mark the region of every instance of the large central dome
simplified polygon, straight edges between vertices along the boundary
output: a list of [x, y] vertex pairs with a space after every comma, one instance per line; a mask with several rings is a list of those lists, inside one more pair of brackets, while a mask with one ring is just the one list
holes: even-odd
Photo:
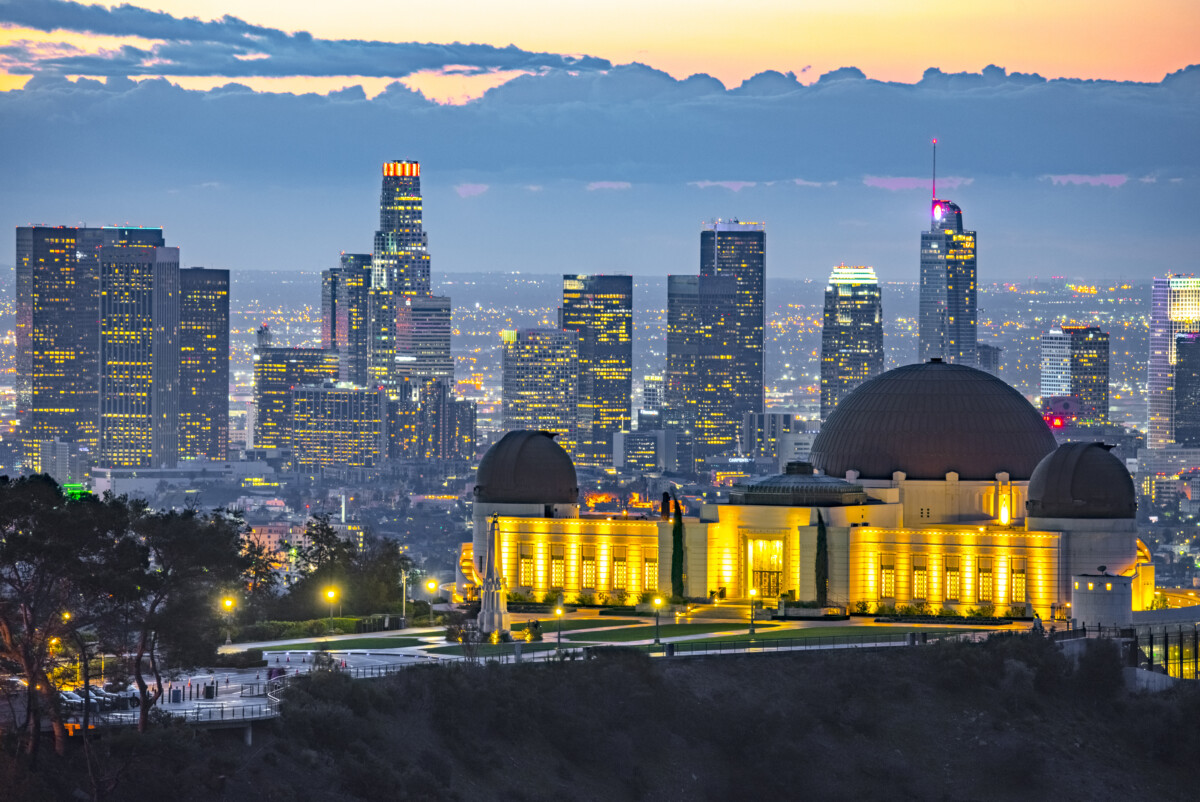
[[1055, 439], [1036, 409], [1018, 392], [995, 376], [967, 366], [933, 362], [905, 366], [885, 373], [859, 386], [836, 406], [813, 443], [810, 461], [829, 476], [842, 476], [854, 469], [862, 479], [891, 479], [894, 472], [903, 471], [908, 479], [942, 480], [948, 472], [956, 472], [961, 480], [992, 480], [997, 473], [1007, 472], [1013, 481], [1027, 481], [1042, 458], [1055, 449]]

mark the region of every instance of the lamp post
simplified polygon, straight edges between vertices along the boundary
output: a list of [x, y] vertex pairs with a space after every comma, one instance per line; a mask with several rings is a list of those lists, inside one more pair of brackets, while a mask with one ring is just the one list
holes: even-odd
[[222, 601], [227, 627], [227, 636], [225, 644], [230, 646], [231, 642], [232, 613], [235, 603], [234, 599], [230, 597], [226, 597]]
[[653, 601], [655, 609], [655, 634], [654, 645], [660, 645], [660, 612], [663, 601], [662, 597], [655, 597]]
[[331, 587], [327, 589], [325, 594], [330, 606], [330, 622], [332, 625], [333, 617], [333, 613], [334, 605], [337, 595], [336, 589]]
[[430, 595], [429, 604], [429, 625], [433, 626], [433, 603], [437, 587], [437, 581], [431, 578], [426, 581], [425, 586]]
[[556, 653], [559, 653], [561, 649], [562, 621], [562, 617], [564, 612], [563, 608], [560, 606], [555, 608], [555, 613], [558, 623], [558, 628], [556, 644]]
[[749, 589], [750, 601], [749, 634], [752, 638], [755, 634], [755, 611], [758, 592], [756, 588]]

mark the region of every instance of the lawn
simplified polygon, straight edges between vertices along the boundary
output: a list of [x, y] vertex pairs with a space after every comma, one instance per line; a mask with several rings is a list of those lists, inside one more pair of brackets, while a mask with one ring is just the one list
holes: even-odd
[[399, 648], [422, 645], [423, 641], [416, 638], [392, 636], [394, 637], [368, 637], [347, 639], [334, 641], [322, 640], [295, 644], [271, 646], [262, 648], [264, 652], [282, 651], [296, 651], [317, 650], [325, 648], [331, 651], [345, 651], [351, 649], [384, 649]]
[[[481, 658], [488, 658], [512, 655], [515, 643], [502, 643], [498, 644], [482, 644], [477, 647], [476, 655]], [[536, 652], [542, 652], [555, 649], [555, 644], [551, 641], [538, 642], [521, 642], [522, 653], [527, 655]], [[462, 646], [458, 645], [444, 645], [423, 650], [428, 654], [463, 656]]]
[[948, 633], [974, 631], [967, 628], [943, 629], [924, 628], [920, 629], [908, 629], [890, 626], [831, 626], [827, 627], [788, 628], [775, 629], [757, 633], [753, 638], [747, 633], [727, 637], [698, 639], [686, 643], [701, 644], [709, 644], [723, 642], [743, 642], [753, 640], [803, 639], [834, 638], [839, 641], [852, 643], [865, 642], [894, 642], [904, 640], [909, 632], [924, 633], [930, 636]]
[[[654, 626], [641, 627], [607, 632], [564, 634], [564, 640], [615, 643], [654, 639]], [[736, 622], [721, 624], [663, 624], [660, 628], [660, 638], [668, 638], [717, 632], [732, 632], [746, 629], [747, 625]], [[773, 628], [776, 624], [758, 624], [758, 628]]]
[[[602, 619], [563, 619], [561, 628], [564, 633], [574, 630], [581, 630], [608, 627], [615, 627], [647, 624], [644, 620], [613, 619], [606, 620]], [[550, 634], [558, 631], [558, 621], [552, 617], [545, 619], [539, 619], [544, 634]], [[528, 622], [517, 622], [512, 626], [512, 631], [524, 631]]]

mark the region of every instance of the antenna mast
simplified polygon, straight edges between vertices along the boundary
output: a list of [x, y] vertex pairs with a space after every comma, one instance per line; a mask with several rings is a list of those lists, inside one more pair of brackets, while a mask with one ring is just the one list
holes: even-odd
[[936, 151], [937, 139], [933, 137], [932, 144], [933, 161], [932, 178], [932, 199], [937, 200], [936, 185]]

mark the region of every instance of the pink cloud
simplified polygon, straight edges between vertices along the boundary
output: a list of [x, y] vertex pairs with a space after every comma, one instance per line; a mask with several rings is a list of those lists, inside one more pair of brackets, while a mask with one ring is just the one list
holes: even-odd
[[483, 184], [465, 183], [454, 186], [454, 189], [460, 198], [467, 198], [477, 196], [487, 192], [491, 185]]
[[722, 187], [736, 193], [746, 188], [755, 186], [757, 182], [749, 181], [717, 181], [704, 180], [700, 181], [689, 182], [689, 185], [703, 189], [711, 187]]
[[602, 190], [626, 190], [631, 188], [631, 183], [623, 181], [596, 181], [588, 184], [586, 189], [589, 191]]
[[[868, 175], [863, 178], [863, 183], [868, 186], [894, 191], [917, 189], [929, 190], [931, 183], [930, 177], [906, 177], [876, 176]], [[952, 190], [972, 184], [975, 179], [958, 176], [938, 176], [938, 185]]]
[[1071, 174], [1064, 174], [1060, 175], [1045, 175], [1042, 179], [1050, 179], [1055, 186], [1078, 185], [1095, 186], [1104, 186], [1112, 188], [1120, 187], [1128, 181], [1128, 176], [1123, 174], [1103, 174], [1093, 175]]
[[823, 186], [822, 182], [816, 182], [810, 181], [800, 178], [796, 178], [791, 180], [795, 185], [803, 187], [819, 187]]

